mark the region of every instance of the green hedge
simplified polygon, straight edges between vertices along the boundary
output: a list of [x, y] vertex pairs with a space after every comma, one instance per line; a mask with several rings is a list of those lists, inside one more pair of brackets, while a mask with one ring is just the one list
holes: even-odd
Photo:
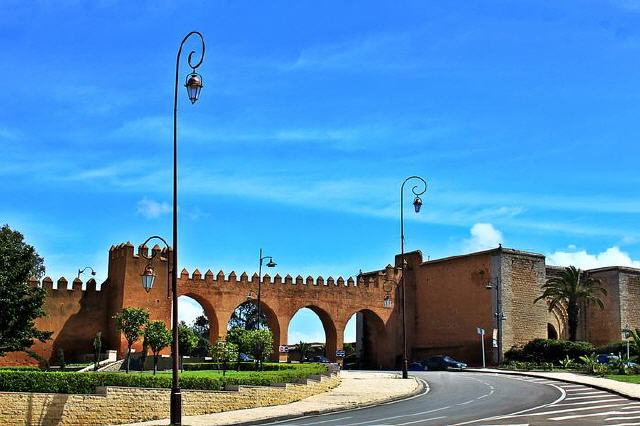
[[509, 351], [505, 352], [505, 361], [518, 361], [540, 363], [550, 362], [553, 363], [558, 363], [568, 357], [573, 360], [577, 360], [581, 355], [588, 355], [594, 352], [595, 348], [590, 342], [575, 342], [562, 340], [548, 339], [536, 339], [529, 342], [523, 347], [512, 347]]
[[[222, 370], [222, 364], [214, 362], [203, 362], [199, 363], [184, 363], [182, 368], [186, 371], [217, 370]], [[294, 369], [296, 367], [290, 364], [267, 363], [262, 364], [262, 371], [277, 371]], [[255, 371], [255, 364], [250, 362], [240, 362], [240, 371]], [[227, 363], [227, 370], [237, 370], [237, 363]]]
[[[94, 393], [97, 386], [143, 387], [148, 388], [170, 388], [172, 381], [171, 374], [161, 374], [157, 375], [134, 373], [130, 374], [120, 373], [96, 373], [92, 372], [80, 373], [47, 372], [37, 371], [20, 371], [0, 370], [0, 391], [89, 394]], [[226, 384], [235, 385], [268, 385], [279, 383], [296, 381], [314, 374], [319, 374], [326, 371], [326, 366], [317, 365], [306, 368], [298, 368], [287, 370], [264, 372], [253, 374], [244, 374], [240, 376], [212, 377], [194, 377], [182, 376], [180, 380], [181, 388], [186, 389], [213, 390], [222, 390]]]

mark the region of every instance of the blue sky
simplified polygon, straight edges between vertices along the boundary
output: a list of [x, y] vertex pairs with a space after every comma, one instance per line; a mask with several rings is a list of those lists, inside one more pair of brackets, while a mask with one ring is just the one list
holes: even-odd
[[[180, 267], [255, 272], [259, 247], [276, 258], [280, 274], [348, 276], [387, 265], [399, 250], [399, 186], [406, 176], [417, 173], [430, 181], [421, 215], [407, 214], [406, 245], [434, 258], [490, 247], [498, 244], [547, 254], [549, 262], [587, 267], [615, 264], [640, 266], [638, 139], [640, 131], [640, 1], [630, 0], [594, 1], [339, 2], [142, 1], [133, 6], [125, 1], [0, 1], [0, 131], [1, 221], [23, 232], [45, 258], [49, 275], [72, 277], [79, 266], [92, 265], [104, 279], [109, 245], [129, 240], [138, 245], [150, 234], [171, 235], [171, 114], [175, 53], [184, 34], [193, 29], [203, 32], [208, 48], [201, 70], [205, 85], [199, 102], [192, 107], [180, 92]], [[303, 315], [292, 324], [293, 341], [321, 336], [320, 324]]]

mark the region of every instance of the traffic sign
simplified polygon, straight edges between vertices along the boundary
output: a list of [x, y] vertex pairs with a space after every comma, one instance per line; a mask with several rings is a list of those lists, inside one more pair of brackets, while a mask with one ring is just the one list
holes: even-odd
[[485, 335], [485, 330], [483, 328], [479, 328], [478, 326], [477, 330], [477, 334], [483, 336]]
[[345, 356], [345, 351], [343, 350], [337, 350], [336, 352], [336, 356], [340, 358], [344, 358]]
[[279, 348], [279, 352], [282, 353], [288, 353], [289, 351], [289, 347], [286, 345], [280, 345]]

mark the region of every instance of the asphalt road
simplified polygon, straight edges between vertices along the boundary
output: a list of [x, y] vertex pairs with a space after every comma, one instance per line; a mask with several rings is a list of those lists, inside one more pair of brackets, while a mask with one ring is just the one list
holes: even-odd
[[413, 374], [428, 383], [428, 392], [409, 399], [368, 408], [270, 423], [282, 425], [358, 426], [393, 425], [523, 425], [609, 425], [613, 426], [640, 425], [640, 403], [620, 396], [580, 385], [575, 385], [544, 379], [482, 373], [452, 372], [421, 372]]

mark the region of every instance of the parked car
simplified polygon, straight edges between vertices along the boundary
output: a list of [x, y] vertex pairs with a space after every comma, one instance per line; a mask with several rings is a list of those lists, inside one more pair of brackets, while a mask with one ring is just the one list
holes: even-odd
[[408, 369], [410, 371], [424, 371], [425, 369], [423, 365], [419, 362], [411, 362], [413, 363], [409, 364]]
[[327, 358], [324, 356], [312, 356], [314, 357], [306, 358], [305, 360], [306, 362], [319, 363], [331, 363], [331, 361]]
[[422, 362], [422, 364], [426, 370], [441, 370], [456, 369], [461, 370], [467, 367], [467, 364], [456, 360], [448, 356], [444, 355], [439, 355], [437, 356], [431, 357]]
[[239, 356], [240, 361], [243, 362], [253, 362], [254, 360], [254, 358], [246, 354], [242, 353], [240, 353]]
[[[616, 355], [612, 354], [601, 354], [597, 356], [596, 361], [601, 364], [606, 364], [615, 363], [619, 361], [620, 357]], [[623, 362], [623, 364], [627, 367], [634, 367], [638, 365], [637, 363], [628, 360]]]

